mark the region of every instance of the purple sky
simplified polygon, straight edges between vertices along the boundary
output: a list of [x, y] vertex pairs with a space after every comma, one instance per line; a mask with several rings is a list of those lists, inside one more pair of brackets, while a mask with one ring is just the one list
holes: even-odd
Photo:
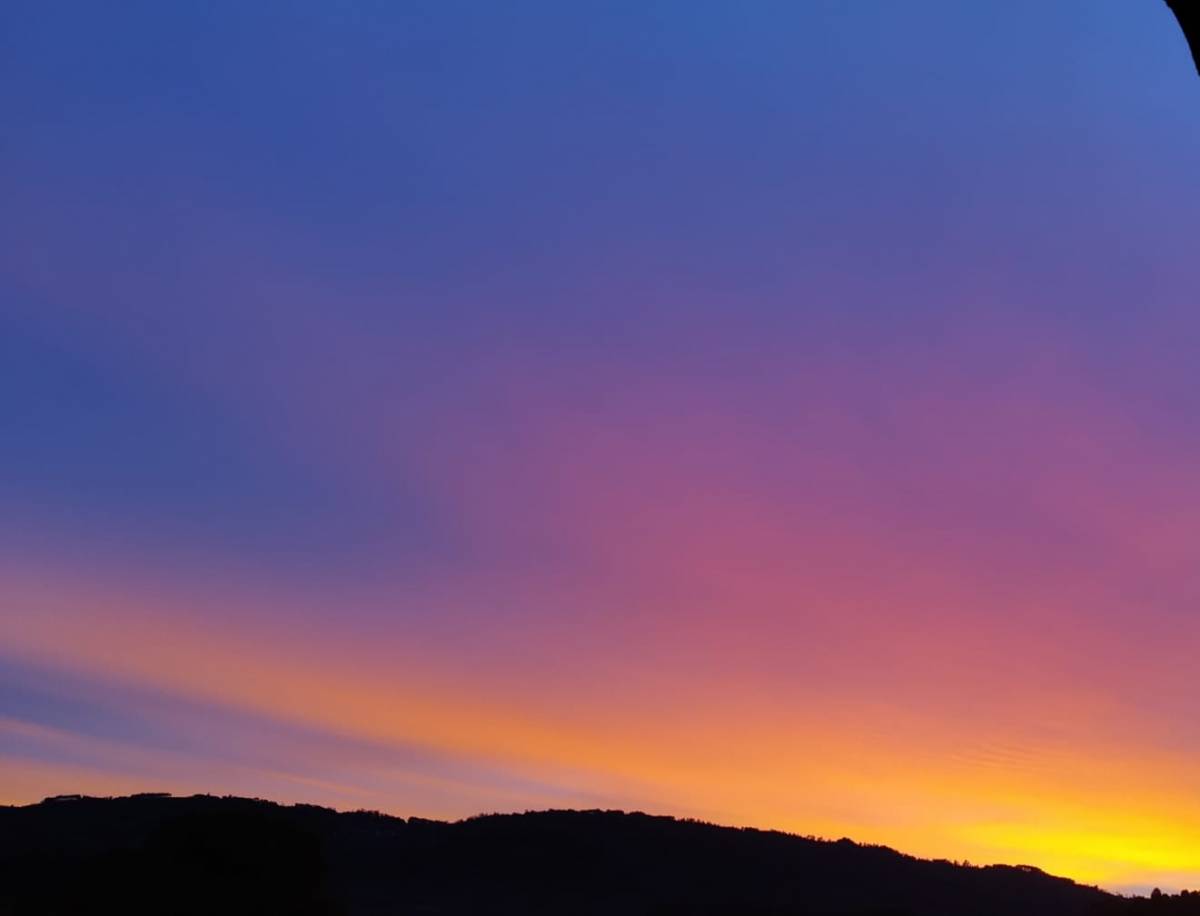
[[1200, 82], [1165, 4], [1124, 0], [993, 2], [539, 2], [95, 4], [9, 0], [0, 15], [0, 801], [27, 802], [55, 792], [216, 791], [437, 816], [560, 805], [631, 807], [887, 843], [918, 854], [1031, 863], [1110, 887], [1200, 886], [1200, 729], [1195, 726], [1200, 454], [1196, 239], [1200, 237]]

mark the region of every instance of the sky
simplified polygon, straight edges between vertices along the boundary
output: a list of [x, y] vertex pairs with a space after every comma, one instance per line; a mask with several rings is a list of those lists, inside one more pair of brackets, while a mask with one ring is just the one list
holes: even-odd
[[1200, 887], [1200, 562], [1199, 313], [1200, 81], [1165, 4], [1127, 0], [840, 2], [360, 0], [182, 4], [8, 0], [0, 13], [0, 803], [30, 803], [53, 793], [214, 792], [435, 817], [552, 807], [627, 808], [879, 843], [924, 856], [1029, 864], [1112, 889]]

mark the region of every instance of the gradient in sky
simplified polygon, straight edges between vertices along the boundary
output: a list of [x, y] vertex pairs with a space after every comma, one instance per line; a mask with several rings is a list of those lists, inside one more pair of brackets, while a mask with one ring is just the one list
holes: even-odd
[[1200, 886], [1200, 446], [1196, 238], [1200, 238], [1200, 84], [1165, 4], [1127, 0], [840, 2], [486, 2], [90, 3], [8, 0], [0, 27], [0, 801], [25, 803], [58, 792], [211, 791], [441, 817], [549, 806], [624, 807], [888, 844], [919, 855], [1029, 863], [1111, 888]]

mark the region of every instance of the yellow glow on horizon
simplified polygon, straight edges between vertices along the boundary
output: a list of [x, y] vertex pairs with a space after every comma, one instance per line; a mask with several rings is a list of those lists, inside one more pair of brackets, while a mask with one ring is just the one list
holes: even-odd
[[[594, 696], [548, 696], [534, 705], [519, 688], [495, 689], [487, 672], [475, 676], [413, 653], [389, 666], [383, 652], [353, 652], [336, 641], [257, 631], [251, 619], [228, 631], [206, 627], [196, 614], [158, 615], [152, 602], [118, 595], [99, 601], [93, 592], [49, 595], [54, 611], [0, 635], [21, 655], [202, 702], [220, 704], [324, 734], [396, 747], [417, 746], [546, 787], [530, 796], [486, 784], [436, 785], [420, 775], [407, 777], [408, 795], [356, 789], [355, 779], [380, 775], [337, 760], [351, 775], [313, 773], [296, 760], [288, 770], [222, 773], [220, 785], [207, 784], [203, 769], [160, 758], [139, 757], [136, 748], [107, 748], [120, 765], [110, 772], [60, 767], [51, 780], [11, 762], [6, 769], [10, 800], [34, 801], [36, 793], [138, 791], [134, 769], [177, 774], [167, 788], [252, 793], [451, 819], [501, 807], [593, 805], [620, 807], [890, 846], [909, 855], [1026, 865], [1109, 888], [1160, 883], [1164, 888], [1200, 885], [1200, 804], [1184, 790], [1193, 783], [1191, 762], [1103, 725], [1121, 711], [1082, 691], [1011, 693], [1006, 702], [973, 715], [863, 697], [807, 702], [803, 693], [785, 701], [765, 694], [748, 678], [725, 690], [674, 688], [668, 683], [645, 706], [611, 707], [622, 686]], [[458, 792], [458, 801], [430, 802], [421, 785]], [[1047, 734], [1029, 725], [1041, 715], [1068, 723]]]

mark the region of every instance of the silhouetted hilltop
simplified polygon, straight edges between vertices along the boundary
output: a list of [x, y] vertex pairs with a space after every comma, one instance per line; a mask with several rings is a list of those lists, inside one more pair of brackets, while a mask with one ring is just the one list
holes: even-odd
[[259, 914], [723, 914], [750, 916], [797, 914], [964, 916], [975, 914], [1200, 914], [1200, 896], [1125, 899], [1023, 866], [976, 867], [916, 859], [885, 848], [615, 811], [562, 811], [486, 816], [450, 823], [237, 798], [142, 796], [107, 799], [64, 797], [29, 806], [0, 808], [0, 913]]

